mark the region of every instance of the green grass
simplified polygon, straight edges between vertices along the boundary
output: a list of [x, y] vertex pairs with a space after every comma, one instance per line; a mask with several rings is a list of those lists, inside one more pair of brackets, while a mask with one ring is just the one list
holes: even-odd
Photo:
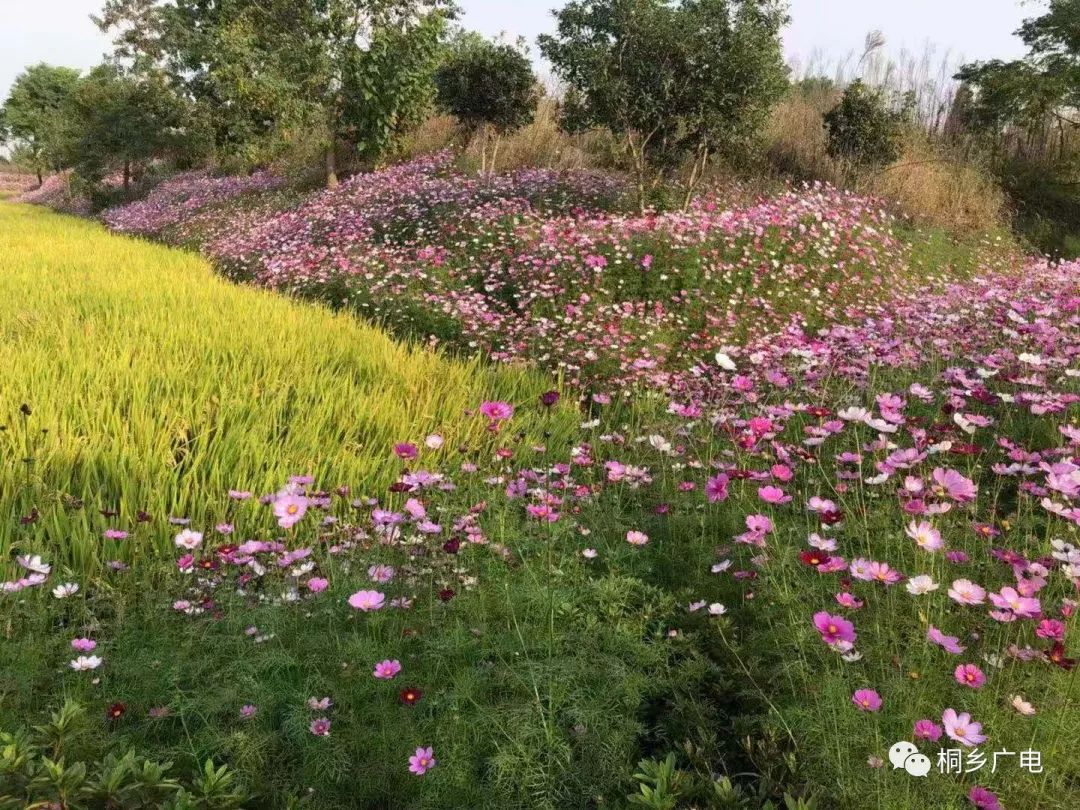
[[[461, 413], [488, 397], [527, 402], [544, 390], [544, 379], [513, 369], [491, 370], [396, 343], [374, 328], [316, 306], [227, 283], [196, 255], [106, 233], [99, 225], [7, 203], [0, 210], [0, 426], [0, 510], [6, 516], [27, 516], [37, 507], [42, 517], [29, 525], [6, 519], [0, 526], [0, 558], [7, 560], [13, 551], [45, 550], [76, 571], [91, 570], [106, 559], [101, 531], [116, 524], [130, 525], [137, 511], [202, 519], [208, 498], [234, 488], [273, 492], [290, 474], [313, 474], [321, 481], [348, 482], [370, 494], [384, 489], [394, 471], [388, 462], [393, 443], [439, 430], [451, 446], [467, 439]], [[117, 547], [115, 557], [128, 560], [143, 551], [137, 538]], [[99, 509], [119, 510], [121, 517], [106, 521]], [[547, 430], [567, 428], [567, 420], [556, 420]]]

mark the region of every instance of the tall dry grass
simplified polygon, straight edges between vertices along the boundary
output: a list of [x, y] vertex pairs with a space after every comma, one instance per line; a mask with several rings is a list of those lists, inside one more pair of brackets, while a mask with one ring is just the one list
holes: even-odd
[[[516, 131], [501, 137], [493, 166], [495, 172], [531, 167], [559, 169], [581, 169], [614, 168], [618, 161], [616, 141], [609, 132], [598, 130], [577, 134], [568, 134], [559, 127], [557, 102], [549, 96], [541, 100], [532, 123]], [[469, 133], [450, 115], [436, 115], [429, 118], [402, 143], [394, 159], [407, 159], [453, 146], [462, 149], [463, 160], [468, 167], [478, 170], [481, 164], [482, 135]]]

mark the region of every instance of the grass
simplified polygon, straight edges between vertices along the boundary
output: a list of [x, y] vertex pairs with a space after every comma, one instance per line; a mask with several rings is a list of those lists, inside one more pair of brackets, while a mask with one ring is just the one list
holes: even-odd
[[[172, 515], [201, 519], [206, 495], [238, 487], [270, 492], [292, 474], [334, 475], [374, 493], [389, 483], [386, 463], [395, 441], [441, 429], [451, 444], [468, 439], [455, 427], [462, 412], [488, 397], [520, 402], [540, 394], [544, 380], [513, 369], [493, 371], [395, 343], [379, 331], [315, 305], [297, 304], [270, 293], [229, 285], [194, 255], [108, 234], [98, 225], [6, 203], [0, 212], [0, 364], [5, 369], [0, 394], [0, 510], [6, 515], [29, 516], [36, 507], [43, 516], [32, 524], [6, 520], [0, 527], [0, 556], [32, 547], [48, 549], [74, 570], [88, 571], [104, 562], [102, 532], [110, 524], [97, 510], [118, 510], [126, 520], [142, 509], [157, 517]], [[115, 549], [123, 560], [146, 550], [136, 542]], [[25, 403], [33, 414], [29, 420], [19, 412]]]

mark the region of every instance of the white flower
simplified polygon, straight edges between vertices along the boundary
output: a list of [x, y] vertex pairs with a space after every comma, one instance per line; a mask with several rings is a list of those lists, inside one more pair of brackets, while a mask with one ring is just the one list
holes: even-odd
[[80, 671], [86, 671], [96, 669], [103, 663], [103, 659], [98, 656], [80, 656], [70, 662], [70, 666], [73, 670]]
[[735, 371], [737, 367], [736, 365], [729, 355], [723, 352], [717, 352], [715, 356], [716, 363], [723, 369], [729, 371]]
[[77, 583], [65, 583], [54, 588], [52, 591], [53, 596], [58, 599], [66, 598], [73, 595], [79, 591], [80, 587]]
[[929, 575], [920, 575], [912, 578], [906, 583], [906, 588], [909, 593], [916, 596], [929, 593], [938, 589], [938, 584], [934, 582]]
[[864, 421], [870, 416], [869, 412], [864, 408], [853, 406], [838, 412], [837, 416], [841, 419], [845, 421], [859, 422]]
[[727, 609], [723, 604], [719, 603], [713, 603], [708, 606], [708, 611], [711, 616], [720, 616], [726, 613]]
[[201, 533], [193, 531], [189, 529], [185, 529], [175, 536], [175, 546], [188, 550], [194, 550], [202, 544], [203, 536]]
[[430, 434], [425, 440], [425, 445], [428, 449], [437, 450], [443, 446], [444, 440], [442, 436], [438, 434]]
[[39, 555], [25, 555], [17, 558], [17, 562], [25, 569], [31, 572], [47, 575], [51, 572], [51, 565], [44, 562]]

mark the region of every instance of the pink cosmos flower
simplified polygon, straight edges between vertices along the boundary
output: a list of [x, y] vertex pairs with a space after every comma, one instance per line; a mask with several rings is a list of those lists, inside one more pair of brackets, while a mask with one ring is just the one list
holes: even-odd
[[484, 401], [479, 408], [481, 414], [493, 422], [505, 421], [509, 419], [513, 416], [514, 410], [510, 404], [500, 401]]
[[648, 543], [649, 539], [648, 535], [640, 531], [632, 530], [627, 532], [626, 536], [626, 540], [629, 544], [637, 546], [642, 546]]
[[915, 722], [913, 731], [915, 739], [923, 739], [935, 742], [939, 740], [943, 732], [943, 730], [941, 726], [929, 719], [921, 719]]
[[71, 647], [75, 650], [81, 652], [90, 652], [97, 648], [97, 642], [88, 638], [76, 638], [71, 641]]
[[821, 611], [813, 615], [813, 622], [823, 641], [831, 646], [841, 642], [854, 644], [857, 636], [852, 623], [841, 616], [832, 616], [825, 611]]
[[989, 598], [993, 605], [1001, 610], [1011, 611], [1017, 618], [1033, 618], [1041, 614], [1041, 605], [1037, 598], [1021, 596], [1013, 587], [1003, 587], [999, 593], [990, 593]]
[[380, 679], [388, 680], [393, 678], [401, 671], [402, 667], [398, 660], [388, 660], [390, 659], [379, 662], [375, 666], [373, 674], [375, 678]]
[[124, 540], [129, 536], [127, 531], [113, 529], [108, 529], [104, 531], [103, 535], [105, 539], [116, 540]]
[[954, 674], [956, 681], [962, 685], [967, 686], [973, 689], [977, 689], [984, 685], [986, 681], [985, 675], [975, 664], [961, 664], [955, 669]]
[[913, 521], [906, 528], [906, 534], [922, 549], [930, 552], [937, 551], [943, 548], [944, 544], [939, 531], [934, 528], [928, 521], [917, 522]]
[[948, 652], [955, 654], [962, 654], [966, 648], [959, 644], [959, 637], [945, 635], [942, 631], [931, 625], [928, 630], [927, 635], [927, 639], [933, 643], [939, 645]]
[[331, 721], [324, 717], [313, 719], [309, 726], [309, 730], [314, 736], [325, 737], [330, 735]]
[[871, 562], [869, 566], [869, 571], [870, 579], [888, 585], [892, 585], [900, 581], [902, 577], [900, 573], [893, 569], [886, 562]]
[[368, 572], [369, 579], [374, 582], [381, 583], [387, 583], [393, 580], [395, 573], [395, 569], [391, 566], [383, 564], [378, 564], [369, 567]]
[[869, 689], [856, 690], [852, 697], [852, 701], [859, 710], [869, 712], [877, 712], [882, 707], [882, 700], [876, 691]]
[[1061, 621], [1052, 619], [1046, 619], [1040, 622], [1036, 630], [1036, 635], [1041, 638], [1059, 641], [1064, 641], [1065, 631], [1065, 626]]
[[974, 500], [977, 494], [977, 488], [973, 481], [965, 477], [957, 471], [936, 468], [932, 475], [938, 492], [958, 503], [965, 503]]
[[781, 488], [769, 485], [758, 488], [758, 496], [767, 503], [777, 505], [789, 503], [793, 498], [786, 494]]
[[861, 608], [865, 604], [862, 600], [856, 597], [850, 592], [845, 591], [835, 594], [835, 599], [837, 603], [843, 607], [854, 610]]
[[297, 523], [304, 515], [308, 507], [308, 500], [303, 496], [290, 493], [286, 493], [277, 497], [273, 504], [273, 512], [278, 519], [278, 523], [281, 528], [288, 529]]
[[418, 747], [414, 755], [409, 758], [409, 768], [410, 772], [418, 776], [423, 775], [437, 764], [433, 754], [433, 747]]
[[311, 593], [320, 593], [324, 591], [328, 588], [329, 582], [327, 578], [313, 577], [307, 581], [307, 587]]
[[709, 503], [722, 502], [728, 497], [728, 488], [729, 480], [727, 475], [719, 474], [709, 478], [706, 484], [705, 490]]
[[257, 706], [250, 704], [244, 704], [241, 708], [239, 713], [242, 718], [247, 719], [254, 717], [257, 713]]
[[956, 602], [963, 605], [978, 605], [984, 603], [986, 595], [986, 590], [978, 585], [966, 579], [959, 579], [954, 581], [948, 591], [948, 595]]
[[943, 711], [942, 720], [946, 735], [955, 741], [969, 747], [977, 745], [985, 741], [987, 737], [982, 734], [982, 725], [972, 721], [970, 714], [965, 712], [958, 714], [952, 707]]
[[350, 596], [348, 600], [349, 605], [355, 609], [365, 612], [379, 610], [384, 606], [386, 598], [384, 594], [380, 592], [372, 590], [361, 590]]

